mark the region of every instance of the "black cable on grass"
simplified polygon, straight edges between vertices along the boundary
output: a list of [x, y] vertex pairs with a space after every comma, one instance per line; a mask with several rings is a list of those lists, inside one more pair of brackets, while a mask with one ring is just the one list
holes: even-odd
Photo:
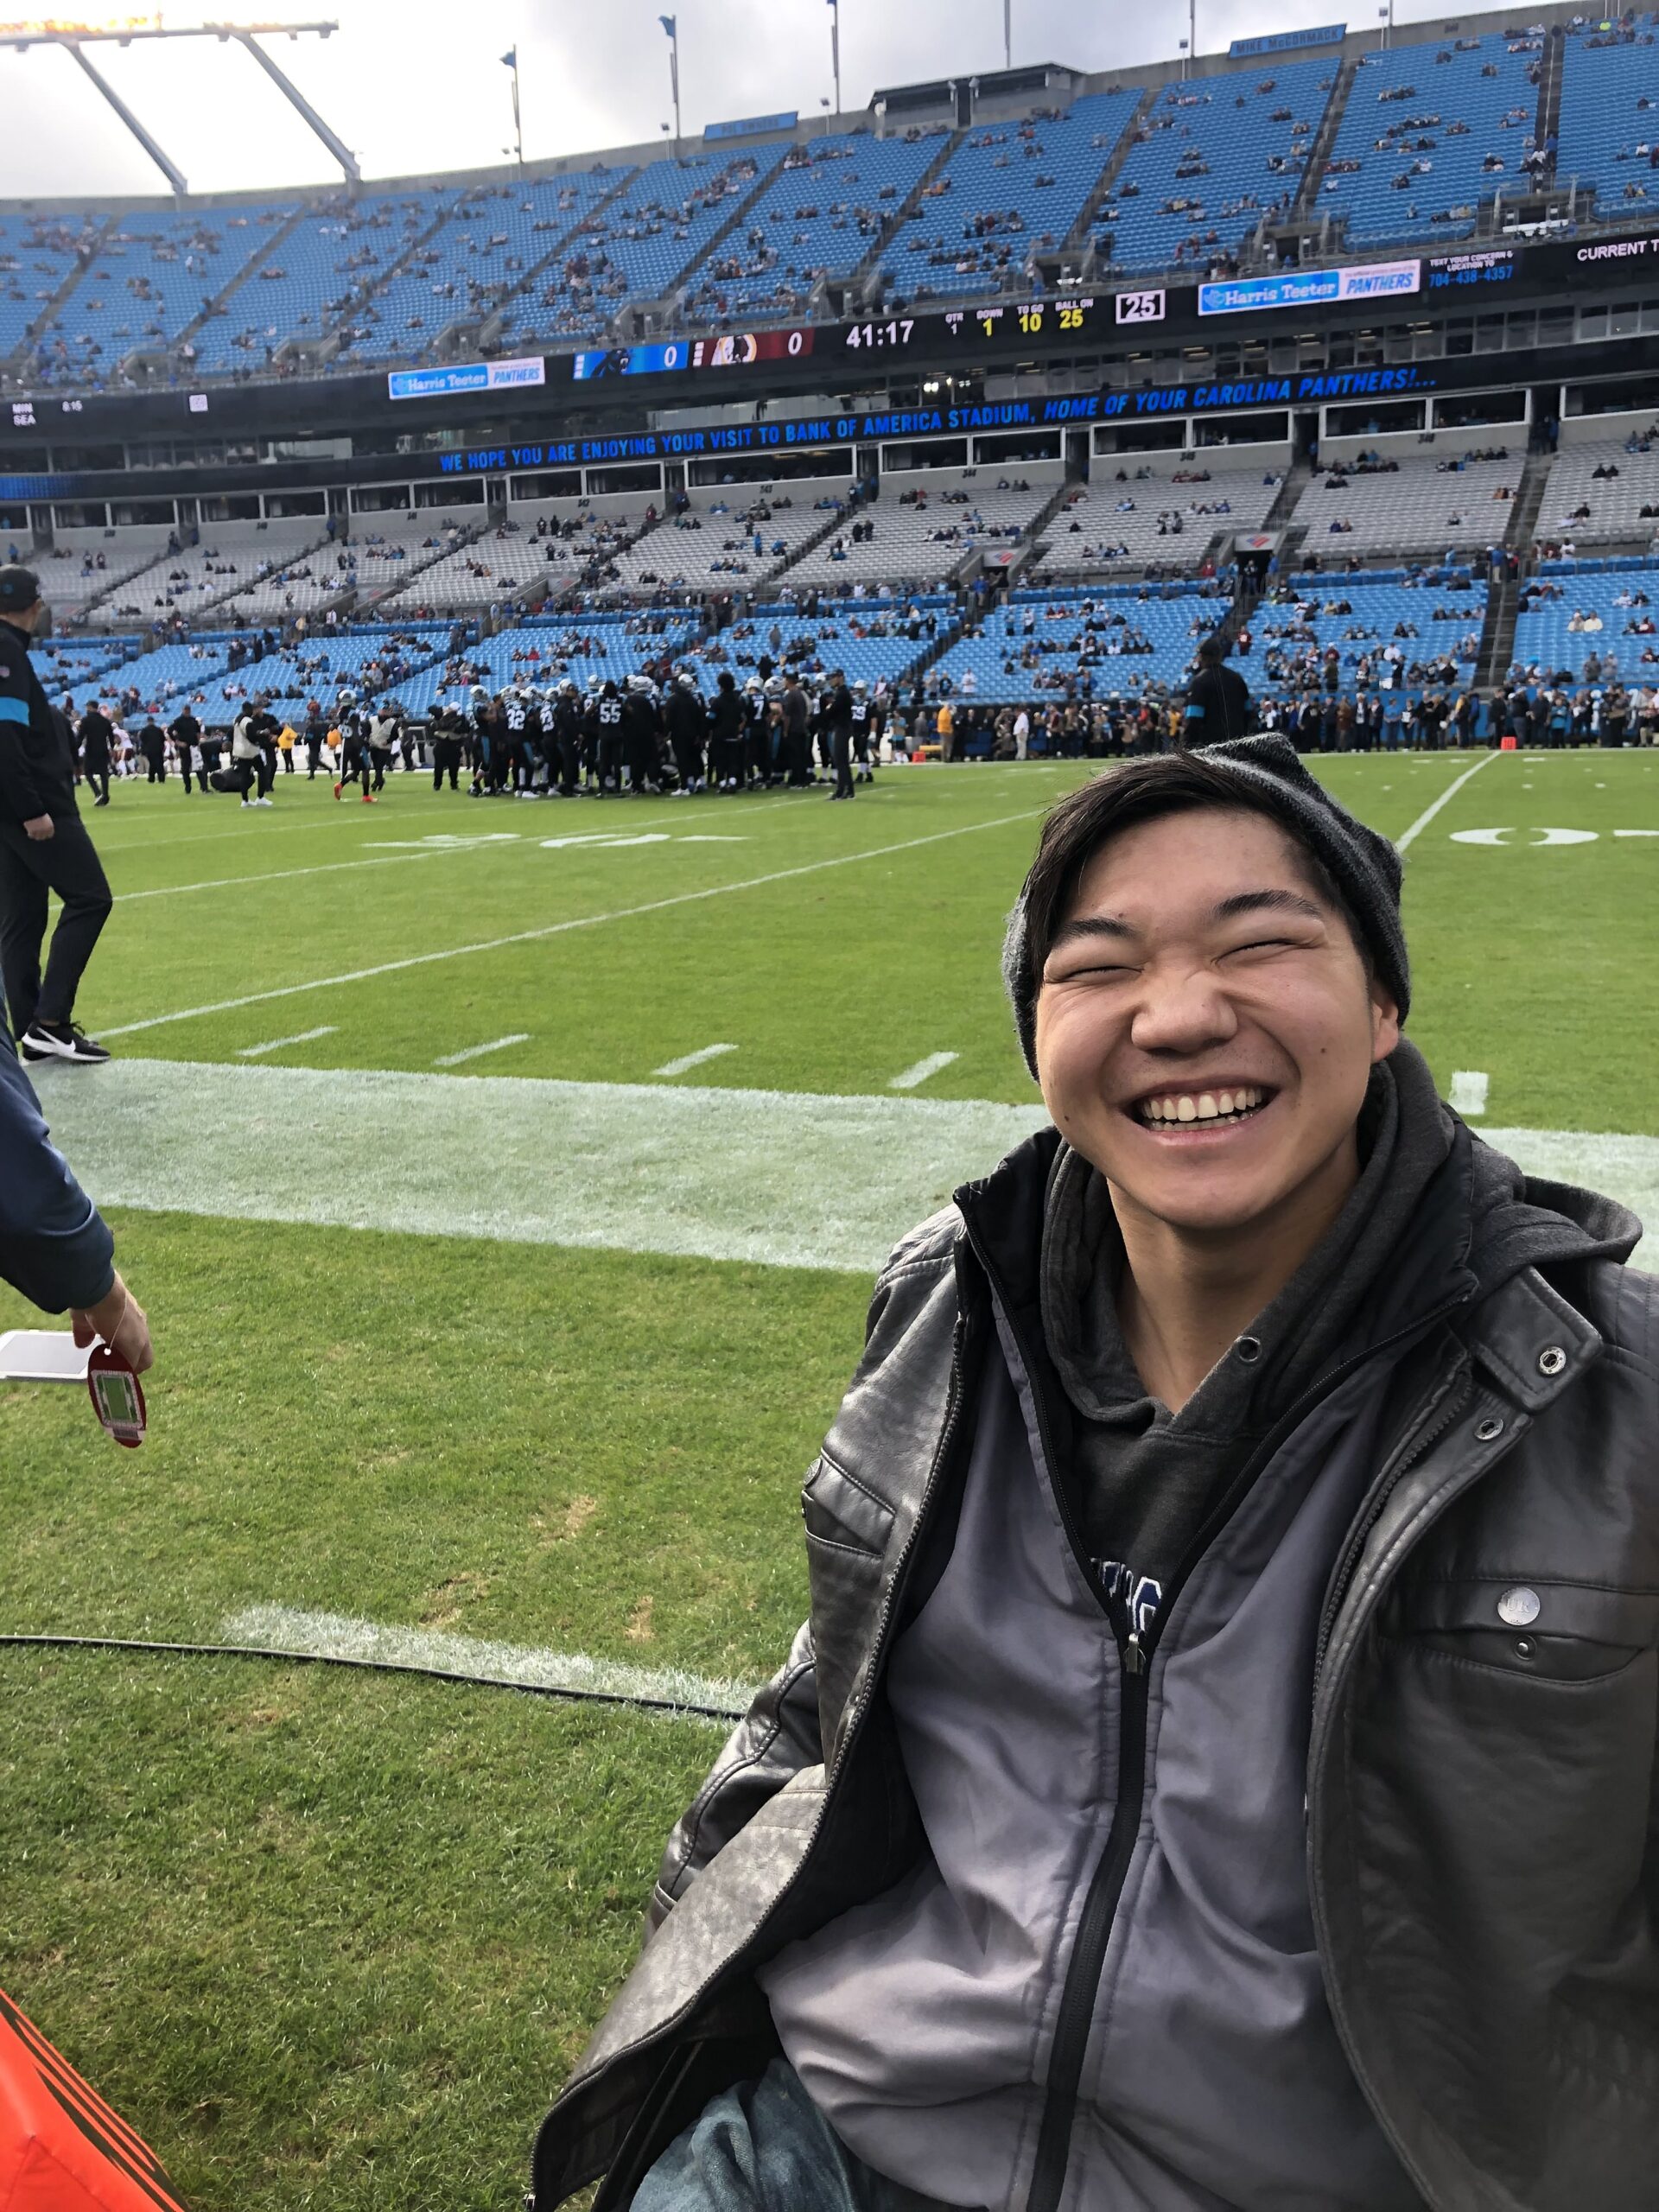
[[0, 1647], [102, 1650], [150, 1655], [252, 1659], [287, 1664], [322, 1665], [413, 1675], [467, 1687], [480, 1687], [577, 1703], [649, 1711], [671, 1716], [706, 1718], [729, 1726], [740, 1716], [727, 1709], [646, 1696], [508, 1681], [494, 1675], [480, 1675], [410, 1662], [251, 1646], [154, 1642], [112, 1637], [56, 1634], [0, 1633]]

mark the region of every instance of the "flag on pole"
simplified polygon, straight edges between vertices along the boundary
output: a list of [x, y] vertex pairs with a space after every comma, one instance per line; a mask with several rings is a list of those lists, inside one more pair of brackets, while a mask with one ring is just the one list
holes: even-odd
[[668, 36], [673, 40], [677, 35], [677, 17], [664, 14], [659, 16], [659, 21]]
[[510, 68], [516, 68], [517, 65], [516, 47], [510, 49], [499, 58], [503, 65]]

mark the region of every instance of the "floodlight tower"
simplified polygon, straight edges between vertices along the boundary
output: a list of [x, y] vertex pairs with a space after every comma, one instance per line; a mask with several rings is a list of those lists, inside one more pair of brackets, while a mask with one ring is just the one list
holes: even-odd
[[0, 35], [0, 48], [22, 52], [35, 45], [58, 46], [67, 51], [167, 179], [171, 190], [181, 197], [188, 193], [187, 179], [83, 50], [87, 45], [112, 42], [124, 48], [138, 41], [212, 37], [222, 43], [235, 41], [251, 54], [341, 168], [348, 182], [361, 181], [358, 160], [257, 40], [263, 35], [329, 37], [340, 27], [335, 21], [294, 23], [257, 22], [251, 24], [211, 23], [175, 29], [160, 27], [103, 30], [77, 27], [54, 28], [48, 23], [35, 30]]

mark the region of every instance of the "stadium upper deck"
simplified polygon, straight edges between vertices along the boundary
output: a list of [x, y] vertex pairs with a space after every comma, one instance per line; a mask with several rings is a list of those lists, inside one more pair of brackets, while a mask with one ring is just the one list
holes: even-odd
[[658, 160], [621, 154], [473, 176], [216, 202], [0, 207], [0, 382], [30, 390], [114, 390], [227, 377], [284, 376], [861, 315], [875, 307], [1031, 296], [1052, 285], [1058, 259], [1084, 283], [1273, 265], [1293, 225], [1324, 259], [1457, 243], [1489, 229], [1497, 203], [1571, 182], [1573, 229], [1652, 220], [1649, 181], [1659, 166], [1659, 10], [1599, 20], [1554, 7], [1520, 28], [1491, 16], [1399, 30], [1387, 51], [1364, 33], [1310, 52], [1130, 71], [1109, 82], [1048, 67], [1036, 102], [984, 85], [970, 123], [905, 95], [878, 101], [856, 129], [796, 128]]

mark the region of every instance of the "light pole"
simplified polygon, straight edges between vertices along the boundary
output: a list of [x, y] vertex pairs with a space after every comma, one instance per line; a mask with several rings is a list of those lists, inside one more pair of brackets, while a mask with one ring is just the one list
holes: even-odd
[[516, 44], [500, 57], [502, 63], [511, 70], [512, 78], [512, 94], [518, 164], [522, 167], [524, 161], [518, 56]]
[[835, 113], [838, 118], [842, 111], [842, 89], [839, 32], [839, 0], [829, 0], [831, 14], [831, 49], [835, 97]]
[[1012, 14], [1013, 0], [1004, 0], [1003, 10], [1004, 21], [1005, 67], [1011, 70], [1012, 67]]
[[674, 117], [674, 142], [676, 161], [681, 157], [682, 126], [677, 44], [677, 16], [661, 15], [658, 18], [671, 43], [671, 77]]

